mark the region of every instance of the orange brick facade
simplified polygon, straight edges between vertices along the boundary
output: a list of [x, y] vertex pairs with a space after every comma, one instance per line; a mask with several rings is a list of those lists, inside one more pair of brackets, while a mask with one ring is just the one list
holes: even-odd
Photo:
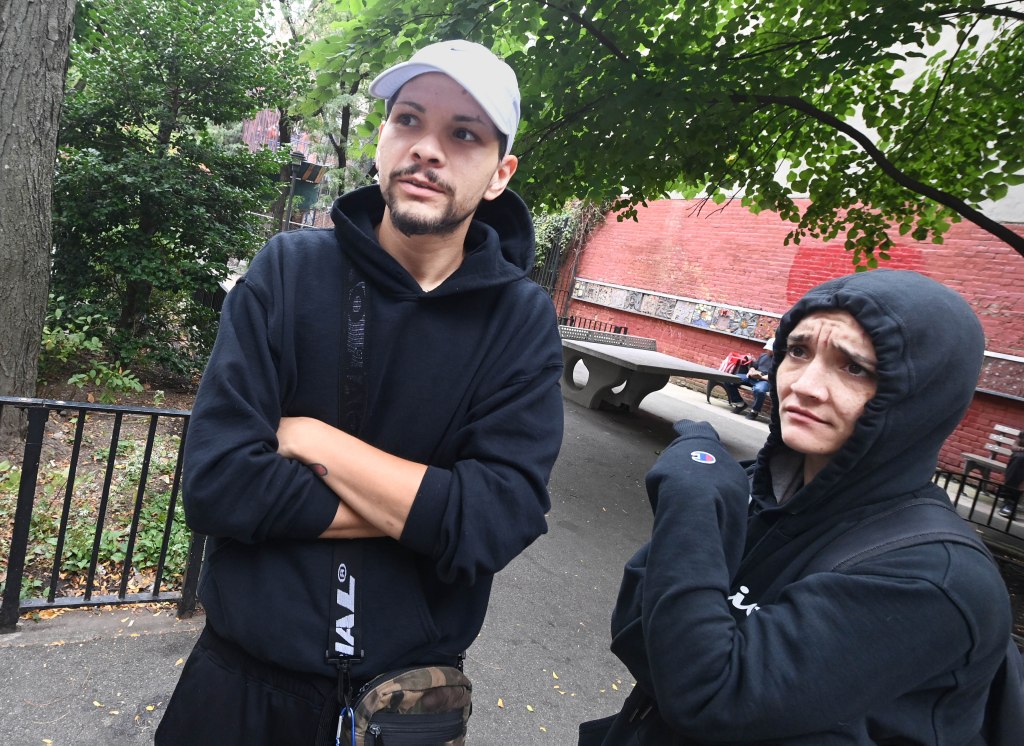
[[[613, 215], [594, 234], [580, 257], [569, 315], [628, 327], [630, 334], [657, 338], [660, 351], [716, 367], [730, 351], [757, 353], [781, 315], [810, 288], [824, 280], [852, 272], [851, 259], [841, 240], [826, 243], [805, 238], [800, 245], [783, 245], [790, 226], [772, 213], [752, 214], [736, 202], [721, 207], [684, 200], [662, 200], [639, 209], [639, 221], [617, 221]], [[954, 288], [968, 300], [981, 320], [986, 334], [988, 356], [980, 388], [1006, 394], [978, 393], [963, 423], [947, 442], [939, 459], [942, 466], [956, 471], [962, 467], [961, 451], [980, 452], [993, 423], [1024, 427], [1024, 287], [1024, 258], [998, 239], [969, 223], [952, 225], [942, 245], [899, 239], [886, 267], [916, 270]], [[745, 331], [754, 338], [699, 327], [672, 317], [668, 304], [693, 306], [737, 307], [736, 315], [755, 318], [758, 328]], [[597, 289], [606, 291], [599, 302], [583, 301]], [[1024, 236], [1024, 223], [1009, 226]]]

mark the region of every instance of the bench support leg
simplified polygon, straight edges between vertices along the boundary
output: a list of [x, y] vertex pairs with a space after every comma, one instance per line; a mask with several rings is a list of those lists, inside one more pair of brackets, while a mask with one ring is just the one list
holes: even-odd
[[[561, 382], [562, 391], [565, 398], [592, 409], [598, 408], [603, 402], [615, 407], [624, 407], [631, 411], [635, 411], [644, 397], [662, 388], [667, 384], [669, 376], [665, 374], [654, 374], [627, 370], [616, 364], [596, 358], [585, 357], [575, 351], [565, 348], [563, 352], [564, 367]], [[582, 360], [589, 374], [586, 384], [581, 387], [575, 383], [574, 376], [575, 365]], [[622, 385], [618, 393], [612, 390]]]
[[631, 371], [626, 372], [626, 383], [623, 389], [618, 392], [610, 392], [605, 396], [604, 401], [613, 406], [623, 407], [632, 412], [637, 411], [643, 399], [648, 395], [663, 388], [668, 382], [669, 376], [665, 374], [659, 374]]
[[[596, 409], [612, 389], [622, 384], [626, 379], [626, 372], [618, 366], [599, 359], [589, 358], [585, 359], [578, 353], [565, 348], [562, 353], [564, 366], [561, 382], [561, 386], [564, 397], [591, 409]], [[574, 372], [576, 364], [582, 360], [588, 371], [588, 381], [581, 387], [574, 382]]]

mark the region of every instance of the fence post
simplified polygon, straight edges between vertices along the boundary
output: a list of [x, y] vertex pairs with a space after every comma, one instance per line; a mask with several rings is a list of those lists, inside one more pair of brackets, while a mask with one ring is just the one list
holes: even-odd
[[198, 582], [204, 554], [206, 541], [206, 536], [192, 531], [188, 559], [183, 582], [181, 597], [177, 606], [177, 618], [189, 618], [195, 613], [197, 605], [197, 594]]
[[7, 577], [3, 595], [3, 604], [0, 608], [0, 633], [15, 631], [19, 616], [21, 590], [37, 479], [44, 433], [49, 411], [44, 407], [29, 407], [28, 412], [28, 428], [24, 451], [18, 497], [8, 561]]

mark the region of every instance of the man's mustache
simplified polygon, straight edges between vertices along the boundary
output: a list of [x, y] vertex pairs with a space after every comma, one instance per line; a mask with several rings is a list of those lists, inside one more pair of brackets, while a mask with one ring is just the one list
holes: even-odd
[[454, 190], [450, 185], [439, 177], [435, 171], [426, 169], [420, 164], [414, 164], [408, 167], [392, 171], [390, 175], [390, 179], [398, 179], [409, 176], [420, 174], [421, 178], [442, 190], [449, 196], [453, 195]]

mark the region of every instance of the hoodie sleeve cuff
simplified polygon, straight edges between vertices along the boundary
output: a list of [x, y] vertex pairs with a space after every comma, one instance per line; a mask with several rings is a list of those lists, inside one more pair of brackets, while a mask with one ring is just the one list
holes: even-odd
[[400, 539], [401, 543], [418, 553], [433, 557], [436, 552], [437, 541], [447, 507], [450, 483], [452, 478], [451, 471], [430, 466], [424, 476], [410, 511]]
[[337, 513], [339, 502], [338, 496], [320, 480], [316, 480], [310, 488], [304, 505], [301, 510], [296, 512], [289, 523], [287, 530], [279, 533], [275, 538], [316, 538], [329, 528]]
[[712, 439], [716, 441], [720, 441], [718, 434], [708, 422], [704, 421], [680, 420], [674, 424], [673, 428], [679, 439], [706, 438]]

